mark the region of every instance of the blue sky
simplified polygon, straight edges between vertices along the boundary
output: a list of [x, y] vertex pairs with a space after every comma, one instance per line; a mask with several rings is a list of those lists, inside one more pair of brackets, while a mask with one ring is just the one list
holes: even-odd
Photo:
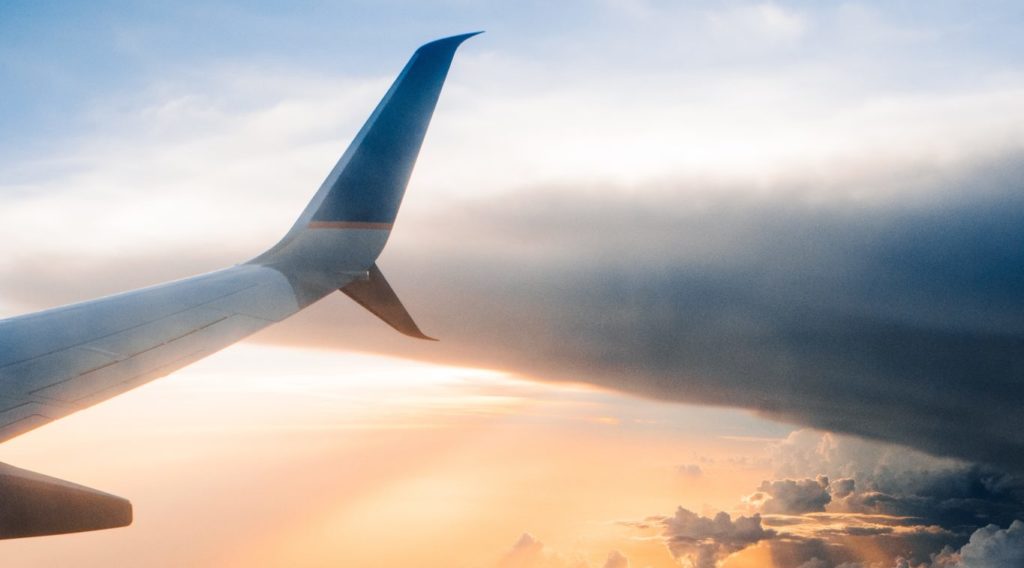
[[[1015, 71], [1022, 40], [1017, 31], [1022, 8], [1014, 2], [933, 2], [925, 9], [913, 2], [771, 4], [798, 20], [797, 29], [764, 44], [743, 29], [742, 2], [633, 2], [485, 3], [455, 1], [438, 3], [398, 2], [203, 3], [99, 2], [86, 5], [74, 2], [7, 2], [0, 24], [0, 86], [5, 94], [0, 123], [5, 130], [20, 132], [16, 143], [5, 137], [3, 150], [8, 161], [56, 138], [96, 127], [81, 118], [94, 105], [111, 97], [122, 98], [160, 83], [200, 75], [227, 64], [295, 69], [317, 75], [376, 74], [395, 66], [414, 45], [437, 36], [484, 28], [490, 33], [480, 48], [537, 63], [555, 57], [564, 80], [582, 75], [599, 84], [644, 72], [681, 76], [711, 68], [719, 71], [784, 69], [820, 65], [842, 66], [851, 75], [845, 84], [897, 92], [965, 89]], [[716, 39], [706, 23], [717, 17], [734, 27]]]

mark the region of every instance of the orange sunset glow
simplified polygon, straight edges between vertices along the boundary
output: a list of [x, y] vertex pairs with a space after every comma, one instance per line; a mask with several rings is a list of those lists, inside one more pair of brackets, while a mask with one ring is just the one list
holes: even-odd
[[[549, 386], [486, 370], [440, 366], [384, 357], [245, 345], [228, 350], [183, 372], [9, 443], [6, 456], [19, 464], [131, 494], [138, 512], [134, 525], [123, 531], [67, 536], [60, 554], [43, 538], [10, 543], [5, 554], [26, 564], [79, 562], [91, 566], [111, 565], [120, 554], [152, 554], [153, 565], [294, 566], [378, 565], [457, 566], [525, 565], [504, 556], [525, 531], [543, 542], [551, 565], [569, 565], [580, 560], [599, 565], [612, 549], [652, 566], [674, 566], [674, 560], [655, 534], [622, 526], [679, 503], [698, 510], [729, 509], [738, 503], [735, 486], [753, 486], [767, 474], [765, 440], [743, 437], [759, 424], [750, 418], [724, 428], [695, 425], [693, 416], [677, 419], [678, 407], [622, 397], [581, 385]], [[183, 534], [189, 546], [159, 540], [168, 530]], [[702, 461], [700, 476], [679, 472], [681, 463]], [[729, 418], [731, 412], [694, 409], [702, 418]], [[195, 426], [181, 428], [183, 417]], [[101, 451], [105, 460], [89, 459]], [[182, 501], [183, 491], [196, 497]]]

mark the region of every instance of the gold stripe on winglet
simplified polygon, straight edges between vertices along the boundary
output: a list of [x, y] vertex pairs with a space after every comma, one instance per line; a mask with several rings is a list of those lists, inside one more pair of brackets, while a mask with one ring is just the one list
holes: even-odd
[[359, 229], [382, 230], [391, 230], [394, 224], [390, 223], [368, 222], [336, 221], [311, 221], [307, 227], [311, 229]]

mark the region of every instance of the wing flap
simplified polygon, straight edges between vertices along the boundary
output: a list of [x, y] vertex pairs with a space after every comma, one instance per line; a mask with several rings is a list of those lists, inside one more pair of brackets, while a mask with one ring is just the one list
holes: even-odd
[[14, 392], [25, 393], [99, 369], [117, 361], [116, 357], [95, 351], [73, 347], [11, 365], [0, 369], [0, 380], [11, 388], [5, 392], [10, 396]]
[[72, 404], [87, 406], [128, 390], [137, 384], [164, 376], [204, 356], [214, 346], [229, 345], [266, 326], [270, 322], [245, 316], [232, 316], [223, 318], [195, 329], [173, 340], [102, 368], [44, 388], [31, 393], [37, 396]]
[[87, 343], [82, 350], [88, 350], [116, 354], [120, 359], [137, 355], [178, 339], [206, 326], [212, 325], [229, 317], [230, 313], [204, 306], [200, 306], [150, 322], [129, 330], [115, 334], [99, 340]]
[[368, 271], [365, 278], [355, 280], [340, 289], [344, 293], [393, 328], [403, 334], [411, 337], [433, 341], [437, 340], [424, 334], [416, 324], [375, 263]]

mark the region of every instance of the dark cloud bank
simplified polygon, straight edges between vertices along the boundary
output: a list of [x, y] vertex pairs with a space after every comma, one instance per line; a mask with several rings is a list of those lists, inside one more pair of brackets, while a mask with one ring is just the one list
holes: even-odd
[[1024, 201], [1024, 168], [1016, 157], [958, 170], [928, 168], [819, 187], [815, 181], [781, 183], [762, 194], [704, 190], [695, 182], [673, 182], [660, 189], [537, 190], [466, 204], [433, 217], [407, 220], [380, 264], [423, 328], [443, 341], [421, 345], [397, 336], [337, 297], [262, 336], [264, 340], [327, 344], [506, 369], [550, 380], [584, 381], [660, 399], [749, 408], [772, 418], [904, 444], [933, 453], [1024, 471]]
[[[928, 166], [858, 175], [833, 175], [769, 184], [762, 193], [713, 186], [703, 181], [667, 181], [659, 187], [538, 188], [500, 197], [448, 203], [442, 211], [403, 218], [380, 264], [417, 321], [441, 343], [418, 342], [399, 336], [339, 294], [258, 336], [264, 341], [358, 349], [509, 370], [542, 379], [589, 382], [653, 398], [747, 408], [780, 420], [907, 445], [938, 455], [952, 456], [1024, 474], [1024, 197], [1024, 156], [1016, 155], [960, 168]], [[8, 268], [0, 287], [5, 299], [37, 309], [214, 268], [230, 261], [194, 250], [144, 259], [29, 259]]]

